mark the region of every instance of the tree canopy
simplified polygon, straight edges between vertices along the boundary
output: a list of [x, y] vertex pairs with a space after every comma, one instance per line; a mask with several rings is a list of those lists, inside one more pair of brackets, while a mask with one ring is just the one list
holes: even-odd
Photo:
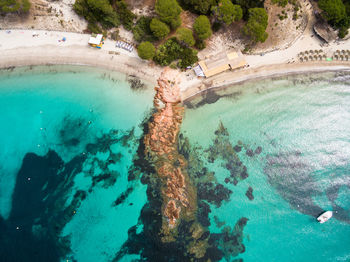
[[157, 13], [161, 21], [162, 21], [170, 25], [173, 29], [177, 28], [181, 24], [180, 15], [182, 9], [179, 5], [176, 0], [157, 0], [155, 6], [156, 13]]
[[153, 35], [159, 39], [163, 39], [164, 38], [169, 34], [170, 30], [168, 26], [164, 23], [158, 19], [157, 18], [153, 18], [151, 21], [150, 26], [151, 32], [152, 30]]
[[0, 0], [0, 13], [5, 13], [20, 12], [24, 13], [28, 12], [30, 8], [30, 4], [29, 0]]
[[196, 50], [194, 50], [190, 48], [184, 46], [179, 43], [176, 38], [172, 38], [170, 39], [169, 39], [163, 44], [158, 47], [155, 57], [153, 59], [156, 63], [161, 65], [163, 66], [170, 65], [173, 61], [178, 61], [177, 65], [181, 68], [186, 68], [186, 67], [191, 65], [198, 61], [197, 53]]
[[150, 23], [152, 19], [149, 17], [147, 17], [143, 16], [139, 18], [136, 23], [132, 30], [134, 38], [137, 42], [146, 41], [154, 41], [155, 39], [152, 32], [150, 28]]
[[218, 20], [228, 25], [235, 21], [240, 21], [238, 20], [242, 19], [243, 13], [242, 8], [238, 5], [236, 5], [232, 4], [231, 0], [220, 0], [217, 6], [213, 8], [213, 11]]
[[125, 29], [130, 30], [131, 30], [133, 25], [133, 21], [136, 16], [135, 14], [130, 11], [127, 5], [124, 1], [125, 0], [119, 0], [121, 1], [116, 1], [114, 5], [115, 5], [115, 9], [118, 15], [118, 17]]
[[120, 23], [118, 17], [113, 8], [108, 0], [76, 0], [73, 7], [77, 14], [83, 16], [89, 23], [93, 24], [100, 23], [103, 27], [108, 28], [115, 26], [119, 26]]
[[147, 41], [146, 42], [142, 42], [137, 48], [138, 54], [140, 57], [140, 58], [148, 60], [152, 59], [154, 57], [156, 49], [155, 48], [153, 44]]
[[192, 12], [200, 14], [209, 14], [209, 11], [210, 13], [212, 7], [216, 5], [216, 0], [183, 0], [182, 3], [182, 4], [185, 8], [190, 10]]
[[201, 16], [197, 17], [194, 23], [193, 28], [196, 35], [198, 39], [203, 40], [204, 40], [211, 36], [212, 32], [210, 25], [209, 19], [205, 16], [203, 15], [199, 15]]
[[268, 35], [266, 31], [265, 31], [267, 27], [268, 23], [268, 16], [264, 8], [252, 8], [250, 9], [249, 10], [249, 16], [247, 24], [243, 27], [243, 32], [250, 37], [253, 42], [263, 42], [267, 39]]
[[193, 46], [195, 43], [195, 41], [191, 30], [186, 28], [185, 28], [181, 27], [183, 28], [178, 28], [176, 32], [177, 38], [178, 40], [188, 46]]
[[323, 10], [323, 15], [327, 20], [329, 22], [334, 25], [335, 24], [339, 23], [340, 21], [346, 17], [346, 11], [345, 6], [342, 1], [343, 0], [321, 0], [318, 2], [318, 6]]

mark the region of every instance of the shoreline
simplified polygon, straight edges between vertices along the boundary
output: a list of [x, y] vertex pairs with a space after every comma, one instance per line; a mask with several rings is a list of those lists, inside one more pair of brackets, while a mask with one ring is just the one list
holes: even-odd
[[350, 70], [350, 61], [342, 62], [319, 62], [300, 63], [292, 64], [277, 64], [255, 68], [245, 69], [238, 71], [230, 71], [223, 73], [219, 76], [204, 80], [201, 85], [197, 85], [191, 86], [182, 92], [182, 102], [188, 102], [202, 95], [212, 91], [224, 89], [250, 82], [277, 77], [306, 74], [311, 73], [331, 72], [338, 71], [345, 71]]
[[155, 84], [157, 77], [157, 71], [153, 68], [149, 66], [147, 61], [143, 61], [135, 57], [131, 57], [120, 54], [110, 54], [105, 50], [99, 50], [87, 47], [82, 47], [73, 45], [65, 47], [59, 47], [48, 45], [44, 46], [32, 47], [27, 47], [16, 49], [3, 50], [0, 61], [0, 69], [4, 69], [14, 67], [37, 66], [60, 65], [71, 65], [96, 67], [118, 72], [131, 76], [135, 76], [150, 83]]

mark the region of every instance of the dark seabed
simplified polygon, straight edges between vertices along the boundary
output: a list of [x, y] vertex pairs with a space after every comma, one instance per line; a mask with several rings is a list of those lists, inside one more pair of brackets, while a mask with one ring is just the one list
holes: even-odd
[[[162, 232], [161, 187], [152, 162], [145, 159], [143, 137], [147, 133], [152, 111], [153, 87], [137, 85], [122, 75], [95, 69], [76, 67], [39, 67], [0, 72], [0, 118], [2, 125], [0, 139], [0, 261], [228, 261], [350, 261], [350, 114], [350, 90], [346, 73], [295, 76], [249, 83], [226, 90], [212, 92], [187, 103], [184, 122], [178, 141], [178, 150], [187, 161], [187, 172], [196, 194], [196, 211], [194, 216], [181, 220], [168, 239]], [[334, 218], [322, 225], [316, 222], [316, 217], [325, 210], [334, 210]]]

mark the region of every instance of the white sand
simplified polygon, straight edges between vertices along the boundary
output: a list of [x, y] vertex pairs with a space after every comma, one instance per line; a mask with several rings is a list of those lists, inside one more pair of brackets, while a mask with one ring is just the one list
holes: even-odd
[[[137, 76], [150, 82], [156, 84], [156, 80], [160, 75], [162, 68], [155, 65], [151, 62], [146, 61], [139, 58], [135, 50], [131, 53], [122, 49], [115, 47], [115, 41], [110, 40], [106, 40], [101, 50], [87, 46], [90, 35], [84, 34], [61, 32], [56, 31], [26, 30], [11, 30], [11, 34], [4, 30], [0, 30], [0, 68], [4, 68], [13, 66], [34, 65], [57, 64], [76, 64], [102, 67], [128, 74]], [[251, 67], [237, 71], [229, 71], [207, 79], [200, 79], [195, 77], [193, 71], [182, 72], [180, 76], [182, 80], [181, 89], [184, 98], [191, 96], [206, 88], [224, 86], [251, 78], [287, 73], [315, 70], [319, 71], [330, 67], [342, 69], [349, 68], [350, 62], [334, 62], [293, 63], [299, 52], [314, 49], [322, 49], [327, 53], [331, 53], [338, 49], [350, 49], [350, 39], [339, 43], [333, 43], [325, 47], [320, 46], [321, 42], [316, 36], [312, 37], [311, 25], [302, 36], [289, 48], [268, 53], [263, 56], [257, 55], [249, 55], [245, 58]], [[113, 55], [108, 52], [119, 52], [119, 55]], [[65, 42], [59, 42], [63, 37], [67, 37]], [[36, 37], [32, 36], [34, 32], [40, 35]]]

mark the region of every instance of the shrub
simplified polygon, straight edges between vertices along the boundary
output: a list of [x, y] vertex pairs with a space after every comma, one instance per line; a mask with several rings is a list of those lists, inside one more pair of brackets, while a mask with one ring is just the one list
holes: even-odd
[[0, 0], [0, 13], [7, 13], [18, 12], [25, 13], [29, 11], [30, 7], [31, 6], [29, 1], [27, 0]]
[[178, 27], [181, 23], [180, 17], [179, 16], [181, 12], [181, 8], [177, 2], [176, 0], [157, 0], [155, 6], [156, 13], [159, 15], [161, 21], [165, 22], [169, 25], [174, 29]]
[[176, 31], [177, 35], [177, 39], [181, 42], [188, 46], [193, 46], [195, 43], [195, 41], [191, 30], [186, 28], [180, 28]]
[[195, 44], [195, 47], [200, 50], [203, 50], [206, 46], [206, 45], [205, 41], [201, 40], [197, 40]]
[[216, 1], [214, 0], [183, 0], [182, 2], [184, 6], [192, 12], [194, 13], [203, 14], [209, 14], [210, 11], [212, 7], [216, 5]]
[[193, 25], [194, 31], [198, 39], [203, 40], [204, 40], [211, 36], [212, 32], [210, 27], [210, 23], [208, 18], [206, 16], [202, 15], [198, 17], [197, 17]]
[[235, 21], [239, 21], [242, 17], [243, 16], [243, 12], [240, 6], [232, 4], [231, 0], [220, 0], [217, 6], [213, 8], [213, 11], [218, 20], [228, 25]]
[[327, 20], [330, 23], [334, 25], [335, 24], [339, 22], [346, 17], [346, 11], [345, 6], [341, 0], [321, 0], [318, 2], [318, 6], [323, 10], [323, 15]]
[[133, 21], [136, 16], [136, 15], [129, 10], [127, 4], [123, 1], [125, 0], [120, 0], [122, 1], [117, 1], [115, 4], [116, 7], [115, 8], [118, 15], [120, 21], [124, 28], [130, 31], [131, 29], [132, 31]]
[[179, 68], [184, 69], [188, 67], [189, 66], [191, 66], [198, 61], [197, 51], [193, 49], [187, 48], [185, 48], [181, 54], [180, 59], [178, 65]]
[[138, 55], [143, 59], [149, 60], [153, 58], [155, 54], [155, 48], [153, 44], [147, 41], [148, 42], [143, 42], [138, 46], [137, 51], [138, 51]]
[[76, 0], [73, 7], [75, 11], [78, 15], [83, 16], [89, 23], [94, 24], [98, 22], [105, 28], [118, 27], [120, 24], [117, 14], [114, 11], [108, 0]]
[[267, 39], [268, 35], [265, 30], [266, 30], [268, 23], [268, 16], [264, 8], [253, 8], [249, 10], [249, 18], [247, 24], [244, 26], [243, 31], [246, 35], [250, 37], [253, 42], [263, 42]]
[[160, 19], [154, 18], [151, 21], [150, 26], [151, 32], [152, 30], [153, 35], [159, 39], [163, 39], [164, 38], [169, 34], [170, 30], [168, 26], [164, 23], [159, 20]]
[[146, 41], [154, 41], [155, 38], [154, 37], [150, 28], [150, 23], [152, 19], [151, 18], [142, 16], [142, 17], [139, 18], [132, 30], [134, 38], [137, 42]]
[[288, 0], [272, 0], [273, 5], [274, 4], [277, 4], [279, 6], [284, 7], [288, 4]]
[[176, 38], [172, 38], [167, 40], [164, 44], [160, 45], [153, 59], [156, 63], [165, 66], [169, 65], [173, 62], [179, 59], [178, 63], [178, 67], [182, 68], [186, 68], [186, 67], [191, 65], [197, 61], [198, 61], [197, 52], [194, 50], [187, 47], [183, 46], [178, 42]]

